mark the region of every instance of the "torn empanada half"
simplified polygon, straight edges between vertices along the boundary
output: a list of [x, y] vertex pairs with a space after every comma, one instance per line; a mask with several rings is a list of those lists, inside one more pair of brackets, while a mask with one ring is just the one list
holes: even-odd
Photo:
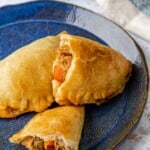
[[30, 112], [32, 111], [39, 112], [43, 111], [51, 105], [54, 101], [52, 91], [52, 87], [51, 80], [53, 79], [52, 68], [53, 62], [55, 58], [55, 50], [59, 45], [59, 37], [50, 36], [38, 40], [16, 51], [0, 62], [0, 118], [10, 118], [15, 117], [26, 112]]
[[59, 107], [47, 110], [34, 116], [24, 127], [24, 128], [10, 138], [10, 141], [14, 143], [19, 143], [23, 145], [27, 148], [31, 150], [78, 150], [80, 140], [83, 126], [84, 122], [84, 107], [68, 106], [61, 106]]
[[54, 62], [53, 67], [54, 80], [52, 81], [53, 87], [53, 92], [56, 102], [61, 105], [71, 104], [78, 105], [89, 103], [95, 103], [99, 105], [112, 97], [122, 92], [124, 88], [126, 83], [130, 77], [132, 66], [131, 62], [124, 56], [119, 52], [115, 50], [101, 44], [95, 41], [85, 38], [62, 33], [58, 36], [60, 36], [60, 45], [58, 49], [57, 48], [57, 53], [56, 58]]

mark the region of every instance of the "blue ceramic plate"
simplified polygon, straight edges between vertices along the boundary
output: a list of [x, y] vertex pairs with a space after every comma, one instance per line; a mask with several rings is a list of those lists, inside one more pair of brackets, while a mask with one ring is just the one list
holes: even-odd
[[[117, 96], [107, 103], [99, 107], [94, 105], [90, 105], [86, 106], [86, 114], [84, 127], [80, 144], [80, 150], [101, 150], [112, 149], [115, 147], [124, 139], [137, 123], [143, 110], [147, 95], [147, 85], [148, 79], [146, 65], [140, 50], [131, 38], [120, 28], [105, 18], [85, 9], [79, 7], [64, 3], [49, 1], [44, 1], [42, 2], [38, 1], [36, 2], [32, 2], [19, 5], [7, 6], [0, 9], [0, 60], [13, 53], [17, 49], [35, 40], [48, 35], [54, 35], [65, 30], [72, 34], [83, 36], [100, 42], [116, 49], [117, 49], [133, 62], [133, 70], [131, 78], [122, 94]], [[26, 149], [20, 145], [17, 145], [9, 143], [8, 138], [23, 127], [26, 122], [35, 114], [33, 113], [29, 113], [13, 119], [0, 119], [0, 149], [4, 150], [14, 150], [18, 149], [21, 150]]]

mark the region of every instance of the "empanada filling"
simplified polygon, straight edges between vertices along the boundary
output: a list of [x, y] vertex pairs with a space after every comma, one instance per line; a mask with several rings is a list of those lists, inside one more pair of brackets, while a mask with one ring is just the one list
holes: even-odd
[[60, 138], [55, 137], [54, 139], [53, 137], [51, 141], [45, 141], [42, 139], [38, 137], [37, 137], [27, 136], [29, 137], [25, 137], [23, 141], [20, 143], [29, 149], [32, 150], [71, 150], [71, 148], [69, 147], [65, 147], [64, 141]]
[[40, 139], [42, 138], [36, 137], [28, 136], [26, 137], [25, 137], [21, 143], [23, 145], [29, 149], [32, 150], [44, 150], [44, 140]]
[[64, 82], [65, 78], [69, 68], [70, 68], [72, 59], [72, 55], [69, 50], [69, 46], [65, 45], [62, 46], [57, 49], [57, 52], [56, 59], [53, 66], [53, 71], [54, 79], [61, 83]]

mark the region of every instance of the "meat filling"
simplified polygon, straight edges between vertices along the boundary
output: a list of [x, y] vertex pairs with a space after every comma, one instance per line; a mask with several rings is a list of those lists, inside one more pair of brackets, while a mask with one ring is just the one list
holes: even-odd
[[65, 79], [67, 72], [71, 65], [72, 57], [72, 55], [69, 51], [69, 46], [65, 45], [66, 46], [63, 46], [57, 49], [57, 54], [56, 59], [54, 63], [54, 79], [60, 82], [63, 82]]
[[45, 141], [42, 139], [38, 137], [34, 137], [30, 136], [27, 137], [20, 143], [29, 149], [32, 150], [71, 150], [70, 147], [65, 148], [63, 140], [59, 138], [58, 140], [56, 137], [55, 141]]
[[30, 136], [27, 137], [20, 143], [31, 150], [44, 150], [44, 141], [38, 137], [34, 137], [34, 138]]

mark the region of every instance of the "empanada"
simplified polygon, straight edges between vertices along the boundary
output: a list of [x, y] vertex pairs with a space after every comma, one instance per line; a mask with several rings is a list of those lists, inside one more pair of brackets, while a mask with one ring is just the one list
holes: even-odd
[[32, 118], [24, 127], [24, 128], [10, 138], [10, 141], [16, 143], [20, 143], [28, 148], [28, 149], [33, 150], [78, 150], [79, 143], [81, 136], [84, 120], [84, 107], [66, 106], [61, 106], [56, 108], [47, 110], [45, 112], [39, 113]]
[[65, 105], [71, 103], [77, 105], [88, 103], [93, 103], [100, 104], [112, 97], [122, 92], [125, 86], [125, 85], [129, 78], [131, 71], [132, 66], [131, 62], [127, 59], [119, 52], [101, 44], [95, 41], [85, 38], [77, 36], [66, 34], [60, 34], [60, 45], [57, 51], [57, 55], [53, 65], [53, 69], [54, 79], [52, 82], [53, 86], [53, 93], [57, 103], [61, 105]]
[[0, 62], [0, 118], [10, 118], [15, 117], [23, 113], [33, 111], [40, 112], [49, 107], [54, 100], [53, 95], [59, 105], [73, 104], [78, 105], [88, 103], [93, 103], [100, 104], [112, 97], [122, 92], [131, 73], [132, 63], [123, 56], [123, 55], [116, 51], [99, 43], [82, 37], [70, 35], [66, 33], [62, 33], [56, 36], [47, 37], [36, 41], [31, 44], [20, 49]]
[[15, 117], [23, 113], [33, 111], [40, 112], [44, 110], [50, 106], [54, 101], [52, 93], [52, 87], [51, 80], [53, 79], [52, 70], [52, 65], [55, 58], [55, 54], [54, 50], [58, 47], [59, 43], [59, 38], [52, 36], [50, 37], [42, 38], [18, 50], [0, 62], [0, 118], [10, 118]]

